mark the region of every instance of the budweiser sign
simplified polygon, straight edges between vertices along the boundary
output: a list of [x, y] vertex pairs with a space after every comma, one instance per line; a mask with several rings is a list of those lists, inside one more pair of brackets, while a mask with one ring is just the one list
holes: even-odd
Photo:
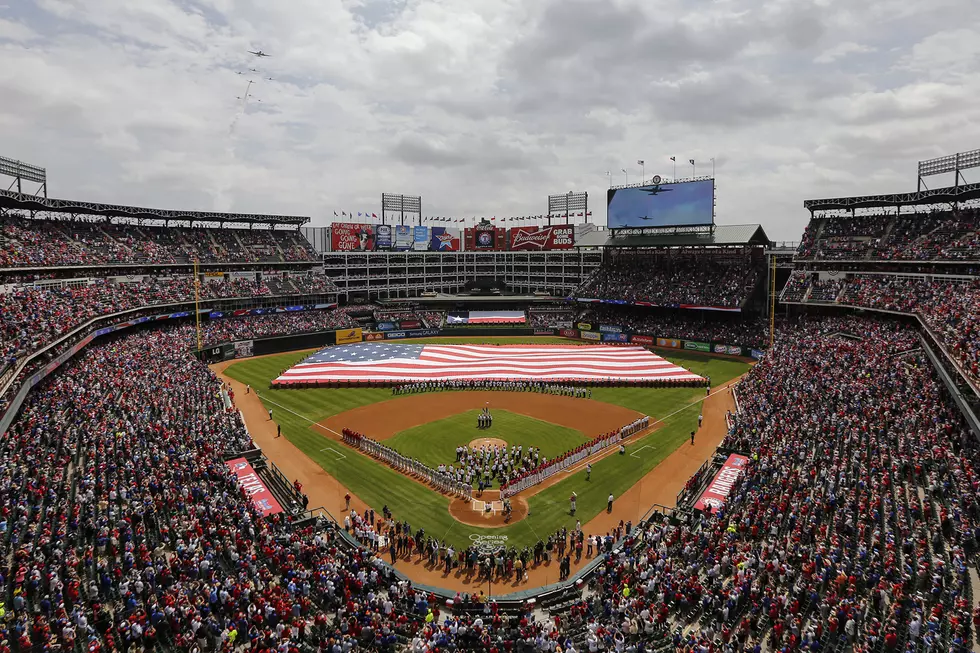
[[574, 246], [574, 227], [570, 225], [563, 226], [537, 227], [516, 227], [510, 229], [510, 246], [512, 250], [537, 250], [568, 249]]

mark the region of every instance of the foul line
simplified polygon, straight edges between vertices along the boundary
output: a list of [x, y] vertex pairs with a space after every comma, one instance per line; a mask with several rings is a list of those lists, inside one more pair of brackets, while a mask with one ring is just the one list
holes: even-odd
[[640, 458], [636, 454], [643, 450], [644, 449], [653, 449], [653, 447], [649, 445], [644, 445], [631, 453], [630, 456]]
[[260, 399], [280, 408], [281, 409], [324, 430], [328, 431], [338, 436], [342, 436], [342, 434], [328, 427], [323, 426], [307, 417], [296, 412], [276, 402], [269, 399], [263, 399], [262, 395], [256, 391], [255, 393]]
[[[723, 386], [701, 398], [693, 401], [672, 412], [659, 419], [650, 422], [648, 426], [644, 431], [649, 431], [642, 437], [646, 437], [654, 433], [653, 427], [658, 424], [665, 421], [677, 414], [705, 401], [705, 400], [737, 385], [737, 383], [730, 383], [727, 385]], [[580, 463], [563, 471], [567, 474], [571, 474], [576, 470], [581, 468], [592, 460], [592, 457], [588, 457]], [[607, 452], [612, 447], [607, 448], [593, 455], [598, 457], [598, 454]], [[634, 434], [623, 439], [623, 441], [629, 440]], [[594, 458], [597, 460], [601, 458]]]

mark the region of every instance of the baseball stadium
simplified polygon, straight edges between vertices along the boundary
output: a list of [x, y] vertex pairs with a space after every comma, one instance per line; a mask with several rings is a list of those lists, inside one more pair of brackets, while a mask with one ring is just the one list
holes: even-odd
[[0, 7], [0, 653], [980, 653], [980, 148], [980, 25], [976, 0], [820, 2], [580, 0], [293, 0], [20, 0]]
[[[787, 650], [802, 637], [813, 650], [974, 650], [980, 497], [977, 261], [980, 251], [976, 184], [903, 194], [805, 200], [811, 219], [799, 244], [772, 243], [760, 224], [714, 224], [713, 179], [656, 179], [609, 190], [607, 204], [619, 227], [593, 225], [586, 193], [549, 196], [542, 226], [501, 227], [486, 218], [463, 228], [436, 226], [416, 212], [421, 198], [383, 195], [380, 221], [309, 227], [305, 216], [199, 213], [61, 200], [19, 190], [1, 191], [4, 367], [2, 379], [4, 604], [8, 650], [35, 650], [39, 630], [69, 612], [86, 617], [84, 635], [71, 625], [51, 639], [72, 645], [200, 650], [227, 647], [229, 627], [251, 648], [278, 639], [299, 650], [335, 645], [372, 650], [412, 649], [454, 631], [458, 648], [494, 651], [516, 636], [515, 650], [535, 650], [542, 637], [571, 650], [665, 650], [705, 641]], [[700, 224], [657, 207], [660, 192], [684, 186], [706, 195]], [[46, 181], [44, 169], [7, 159], [3, 168], [18, 184]], [[980, 162], [975, 151], [940, 162]], [[638, 221], [638, 212], [660, 215], [659, 226]]]

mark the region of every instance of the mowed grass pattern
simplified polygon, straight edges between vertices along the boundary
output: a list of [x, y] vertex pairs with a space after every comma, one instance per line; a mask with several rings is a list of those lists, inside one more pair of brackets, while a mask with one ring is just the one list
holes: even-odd
[[[608, 456], [593, 465], [592, 481], [586, 481], [584, 471], [565, 475], [564, 479], [529, 499], [530, 515], [525, 519], [507, 527], [487, 529], [461, 524], [449, 515], [447, 498], [367, 457], [349, 454], [342, 460], [331, 450], [322, 451], [326, 444], [325, 435], [314, 424], [339, 413], [392, 398], [390, 389], [269, 389], [269, 383], [287, 368], [311, 354], [310, 350], [238, 362], [228, 367], [225, 374], [256, 389], [266, 408], [272, 409], [285, 437], [378, 512], [386, 504], [399, 519], [407, 519], [413, 527], [458, 546], [468, 546], [471, 533], [505, 535], [515, 547], [531, 545], [563, 526], [573, 527], [577, 518], [584, 524], [605, 508], [609, 492], [618, 498], [687, 439], [696, 426], [699, 407], [705, 395], [704, 388], [593, 388], [593, 399], [627, 407], [660, 420], [669, 415], [659, 429], [630, 445], [629, 451], [640, 451], [640, 455]], [[659, 354], [699, 374], [710, 376], [715, 387], [747, 371], [747, 363], [685, 352], [663, 352]], [[470, 343], [531, 344], [578, 344], [561, 338], [489, 338], [436, 338], [417, 341], [434, 344]], [[573, 491], [578, 494], [578, 517], [568, 516], [568, 498]], [[343, 451], [343, 445], [334, 444], [334, 448]], [[648, 507], [637, 506], [638, 514]]]
[[529, 446], [540, 447], [541, 455], [550, 459], [583, 443], [587, 438], [579, 431], [538, 419], [504, 410], [492, 410], [493, 426], [487, 429], [476, 429], [479, 410], [470, 410], [462, 413], [405, 430], [384, 442], [406, 456], [417, 459], [430, 467], [456, 463], [455, 451], [458, 446], [469, 444], [472, 440], [483, 437], [504, 439], [509, 445], [522, 445], [526, 451]]

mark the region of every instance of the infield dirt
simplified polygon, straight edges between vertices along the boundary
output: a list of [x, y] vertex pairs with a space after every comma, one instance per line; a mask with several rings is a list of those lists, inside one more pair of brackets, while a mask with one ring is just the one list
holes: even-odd
[[[616, 497], [612, 513], [603, 512], [582, 526], [586, 534], [604, 534], [617, 526], [621, 520], [637, 523], [654, 503], [672, 507], [678, 494], [688, 479], [714, 451], [726, 433], [725, 412], [735, 409], [730, 387], [739, 380], [735, 379], [713, 391], [703, 404], [704, 421], [693, 444], [684, 443], [620, 497]], [[241, 410], [253, 440], [287, 477], [301, 481], [312, 506], [322, 506], [341, 519], [345, 513], [344, 496], [349, 490], [285, 438], [277, 438], [275, 427], [256, 393], [245, 394], [245, 385], [221, 373], [232, 361], [211, 365], [221, 379], [234, 389], [236, 406]], [[440, 566], [430, 567], [425, 559], [414, 556], [410, 559], [399, 558], [395, 566], [413, 581], [455, 591], [477, 593], [489, 589], [494, 596], [557, 582], [559, 577], [558, 560], [529, 569], [526, 581], [518, 582], [511, 578], [493, 582], [491, 587], [456, 568], [447, 574]], [[484, 405], [467, 403], [469, 408], [442, 407], [445, 412], [437, 415], [420, 413], [386, 426], [383, 416], [393, 415], [390, 404], [404, 400], [430, 399], [437, 405], [448, 393], [435, 393], [428, 395], [411, 395], [349, 411], [325, 422], [363, 412], [361, 425], [371, 425], [371, 430], [351, 424], [343, 424], [379, 438], [382, 432], [388, 433], [388, 437], [401, 430]], [[522, 403], [529, 396], [539, 399], [560, 400], [566, 406], [579, 404], [584, 412], [600, 406], [622, 411], [607, 429], [604, 422], [571, 422], [568, 417], [553, 417], [546, 420], [594, 435], [632, 421], [638, 414], [631, 410], [595, 401], [530, 393], [464, 392], [451, 394], [465, 396], [488, 395], [492, 406], [527, 414], [503, 403], [509, 399]], [[351, 492], [351, 509], [363, 512], [368, 506]], [[576, 563], [573, 555], [571, 569], [573, 575], [590, 561], [586, 557]], [[546, 419], [543, 415], [530, 412], [530, 416]], [[477, 525], [490, 526], [481, 520]], [[416, 423], [405, 424], [412, 418]]]

